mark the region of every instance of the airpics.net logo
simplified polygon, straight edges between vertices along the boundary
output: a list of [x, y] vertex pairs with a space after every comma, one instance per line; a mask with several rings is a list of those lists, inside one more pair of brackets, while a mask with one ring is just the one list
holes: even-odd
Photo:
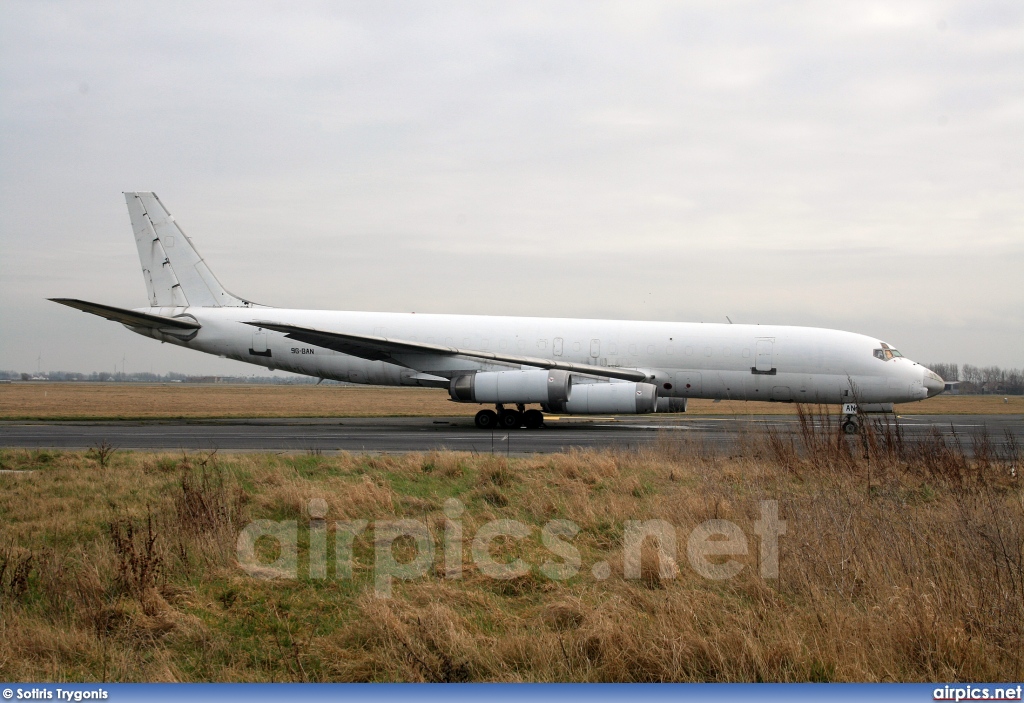
[[[409, 581], [427, 577], [434, 565], [444, 579], [459, 579], [463, 577], [466, 542], [476, 571], [491, 579], [511, 580], [535, 573], [558, 582], [576, 577], [584, 569], [580, 550], [572, 542], [582, 530], [572, 520], [551, 520], [538, 528], [517, 520], [505, 519], [487, 521], [469, 536], [463, 526], [464, 504], [452, 497], [443, 504], [444, 521], [439, 530], [440, 547], [426, 520], [375, 520], [327, 521], [328, 505], [321, 497], [308, 501], [308, 559], [301, 575], [299, 565], [299, 521], [254, 520], [240, 532], [236, 546], [237, 561], [250, 576], [262, 579], [327, 579], [330, 564], [337, 579], [352, 579], [355, 572], [354, 546], [357, 537], [372, 535], [373, 590], [380, 597], [390, 597], [394, 581]], [[683, 547], [690, 567], [700, 576], [714, 580], [731, 579], [749, 567], [732, 557], [747, 556], [752, 549], [747, 534], [735, 523], [722, 519], [707, 520], [683, 535], [668, 520], [626, 520], [622, 534], [622, 576], [629, 581], [643, 578], [642, 555], [645, 544], [653, 545], [659, 579], [668, 580], [678, 576], [678, 551]], [[758, 568], [761, 578], [776, 579], [779, 571], [779, 538], [786, 533], [786, 521], [779, 519], [777, 500], [759, 501], [760, 516], [751, 529], [758, 544]], [[533, 564], [520, 557], [503, 561], [494, 557], [497, 544], [535, 539], [538, 530], [545, 557]], [[608, 560], [590, 564], [589, 575], [599, 582], [611, 578], [613, 570]], [[328, 555], [328, 533], [333, 534], [334, 550]], [[395, 556], [398, 545], [402, 558]], [[270, 553], [273, 559], [260, 559]]]
[[944, 686], [933, 689], [933, 700], [950, 701], [995, 701], [999, 700], [1020, 701], [1024, 687], [1020, 684], [1016, 685], [986, 686], [967, 685]]

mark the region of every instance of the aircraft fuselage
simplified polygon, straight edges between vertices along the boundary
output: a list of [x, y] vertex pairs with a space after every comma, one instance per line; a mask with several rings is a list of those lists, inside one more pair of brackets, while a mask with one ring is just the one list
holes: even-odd
[[838, 330], [788, 326], [399, 313], [355, 312], [266, 308], [157, 308], [136, 309], [141, 312], [170, 317], [193, 317], [202, 327], [192, 336], [131, 327], [133, 331], [188, 348], [273, 369], [353, 383], [400, 386], [440, 386], [445, 384], [428, 376], [450, 377], [457, 372], [510, 370], [509, 364], [441, 356], [414, 369], [386, 361], [371, 361], [289, 339], [282, 333], [249, 326], [252, 322], [266, 320], [319, 329], [342, 329], [351, 333], [572, 362], [603, 367], [644, 369], [662, 397], [783, 401], [818, 403], [900, 403], [923, 399], [942, 390], [941, 380], [922, 365], [900, 356], [876, 355], [885, 346], [875, 338]]

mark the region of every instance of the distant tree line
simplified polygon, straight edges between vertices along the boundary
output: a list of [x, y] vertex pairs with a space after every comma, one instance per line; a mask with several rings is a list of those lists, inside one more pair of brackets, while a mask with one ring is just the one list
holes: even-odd
[[1024, 369], [1003, 369], [997, 366], [980, 367], [964, 363], [961, 367], [951, 363], [937, 363], [927, 366], [947, 381], [959, 382], [959, 392], [967, 394], [996, 394], [1019, 395], [1024, 394]]
[[[85, 373], [60, 371], [46, 372], [39, 374], [0, 370], [0, 380], [18, 380], [23, 381], [42, 380], [54, 382], [105, 382], [128, 383], [206, 383], [299, 385], [319, 383], [319, 379], [312, 377], [299, 375], [275, 376], [208, 376], [190, 375], [172, 372], [165, 374], [158, 374], [146, 372], [128, 373], [95, 372]], [[332, 381], [325, 381], [325, 383], [339, 383]]]

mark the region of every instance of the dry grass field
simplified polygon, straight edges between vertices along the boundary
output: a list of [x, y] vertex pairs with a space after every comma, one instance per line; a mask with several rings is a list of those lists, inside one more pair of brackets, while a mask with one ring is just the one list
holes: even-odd
[[431, 389], [365, 387], [186, 384], [126, 384], [27, 383], [0, 385], [0, 418], [55, 419], [101, 418], [105, 419], [168, 418], [336, 417], [372, 416], [442, 416], [473, 415], [479, 408], [451, 402], [445, 392]]
[[[0, 419], [146, 419], [189, 418], [443, 416], [472, 416], [480, 406], [450, 402], [445, 392], [434, 389], [365, 387], [174, 384], [112, 384], [31, 382], [27, 383], [0, 384]], [[1024, 414], [1024, 396], [1009, 396], [1006, 403], [998, 396], [939, 396], [922, 402], [897, 406], [898, 412], [910, 414]], [[796, 412], [795, 405], [782, 403], [692, 400], [688, 408], [688, 414], [790, 414]]]
[[[454, 453], [365, 456], [278, 456], [0, 451], [0, 680], [167, 681], [1004, 681], [1024, 678], [1024, 507], [1018, 446], [999, 450], [976, 436], [972, 456], [936, 437], [909, 445], [897, 432], [880, 430], [855, 440], [807, 427], [794, 442], [772, 435], [729, 456], [668, 440], [644, 452], [579, 452], [519, 459]], [[412, 519], [428, 525], [437, 558], [423, 576], [395, 582], [390, 599], [374, 595], [375, 533], [379, 520]], [[239, 530], [253, 519], [293, 521], [297, 528], [297, 578], [255, 579], [240, 568], [235, 548]], [[744, 566], [735, 577], [716, 581], [699, 575], [688, 558], [688, 534], [706, 520], [730, 520], [747, 537], [748, 553], [731, 557]], [[372, 525], [355, 538], [352, 574], [331, 564], [323, 578], [309, 572], [315, 534], [307, 509], [318, 498], [328, 520], [368, 520]], [[515, 579], [491, 579], [470, 555], [473, 536], [494, 519], [517, 520], [529, 528], [525, 538], [496, 540], [489, 550], [500, 563], [520, 557], [533, 567]], [[640, 558], [640, 578], [626, 578], [624, 536], [627, 520], [667, 520], [679, 536], [675, 559], [648, 540]], [[541, 528], [552, 520], [571, 520], [580, 532], [565, 539], [579, 550], [582, 569], [563, 581], [543, 576], [537, 565], [556, 558], [541, 540]], [[763, 577], [757, 526], [763, 500], [775, 501], [787, 528], [779, 540], [779, 577]], [[442, 509], [452, 497], [462, 503], [461, 578], [446, 571], [441, 540], [451, 525]], [[410, 543], [397, 541], [398, 563], [417, 555]], [[277, 555], [274, 543], [256, 543], [266, 562]], [[329, 529], [325, 552], [333, 555], [341, 539]]]

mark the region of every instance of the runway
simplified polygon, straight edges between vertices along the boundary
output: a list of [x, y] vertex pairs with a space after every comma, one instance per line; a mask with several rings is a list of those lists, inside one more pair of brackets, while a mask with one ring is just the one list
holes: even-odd
[[[0, 422], [0, 447], [36, 449], [85, 449], [105, 443], [120, 449], [160, 451], [347, 452], [406, 452], [448, 449], [467, 452], [522, 454], [563, 452], [573, 448], [636, 448], [660, 441], [685, 439], [720, 448], [734, 446], [741, 438], [764, 433], [769, 427], [786, 434], [799, 433], [798, 417], [790, 415], [739, 416], [647, 416], [621, 418], [578, 418], [552, 419], [540, 430], [484, 431], [474, 428], [472, 418], [371, 418], [281, 419], [109, 422], [46, 422], [12, 421]], [[907, 438], [921, 437], [936, 430], [946, 436], [958, 435], [969, 449], [972, 436], [986, 432], [994, 445], [1004, 446], [1011, 441], [1024, 446], [1024, 415], [923, 415], [898, 417]]]

